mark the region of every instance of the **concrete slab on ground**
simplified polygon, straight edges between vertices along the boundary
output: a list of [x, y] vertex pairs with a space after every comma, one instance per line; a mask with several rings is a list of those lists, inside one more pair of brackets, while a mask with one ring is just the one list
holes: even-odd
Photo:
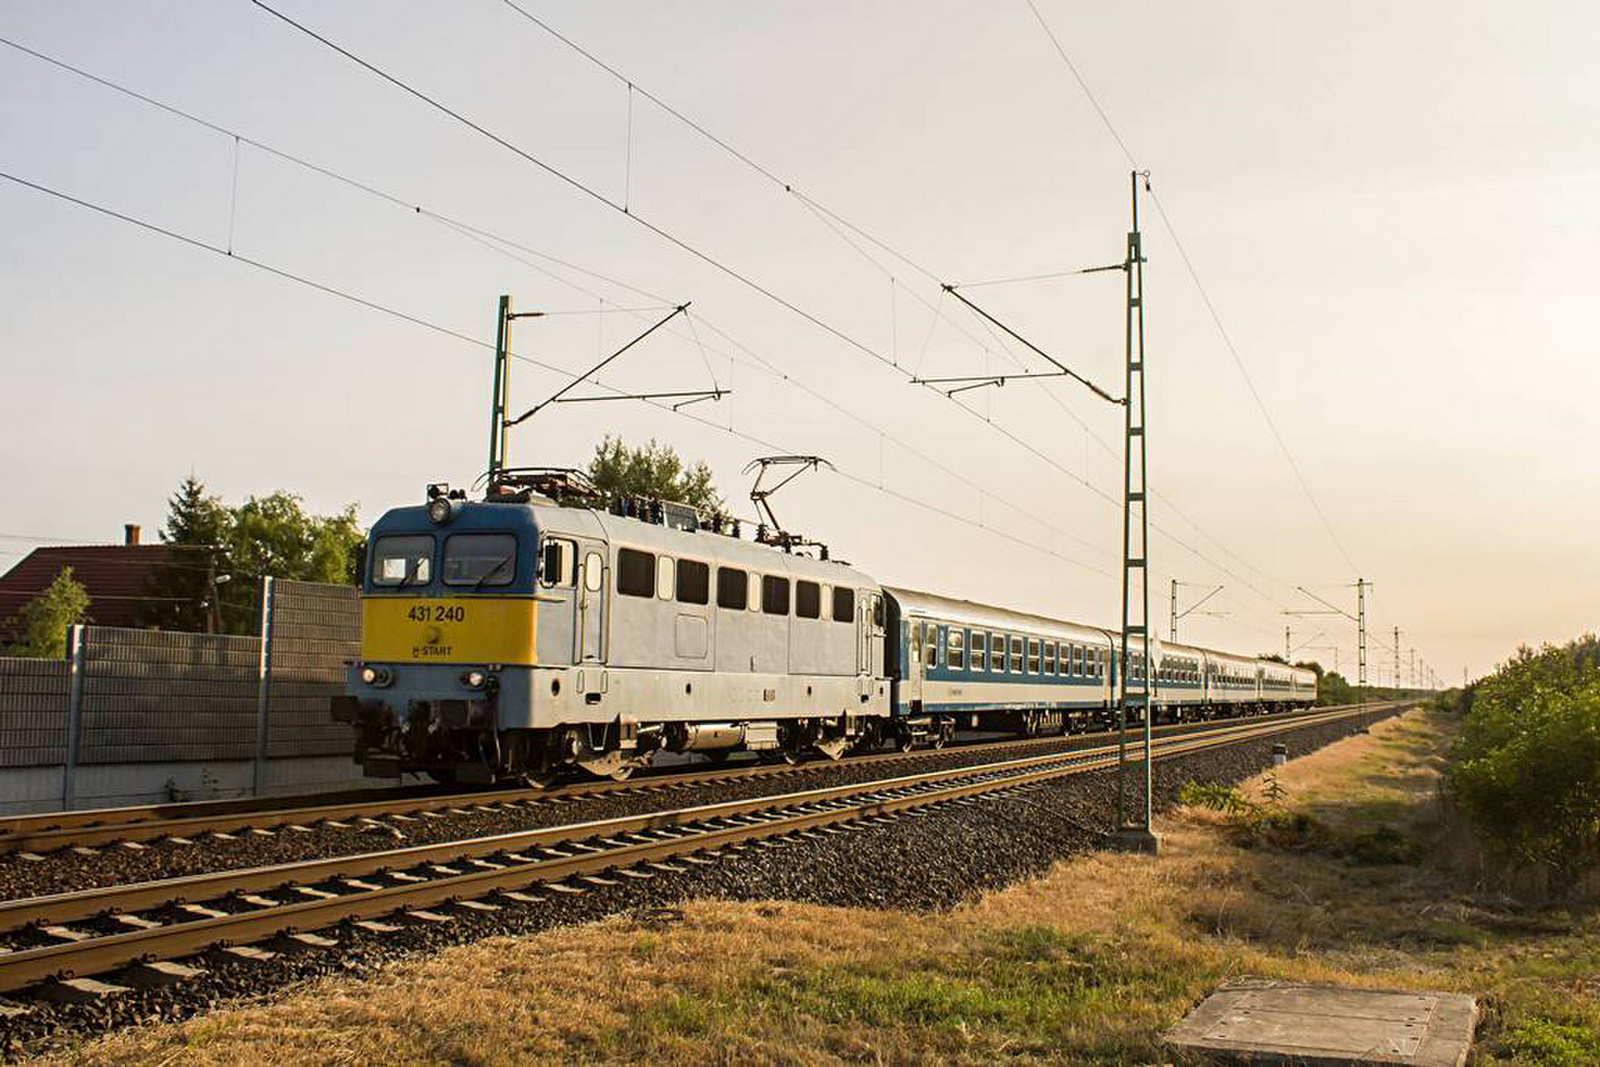
[[1410, 1067], [1462, 1067], [1470, 1050], [1476, 1017], [1476, 1000], [1464, 994], [1360, 989], [1289, 984], [1257, 979], [1243, 979], [1227, 984], [1210, 996], [1165, 1036], [1170, 1047], [1224, 1062], [1329, 1067], [1362, 1064], [1406, 1065]]

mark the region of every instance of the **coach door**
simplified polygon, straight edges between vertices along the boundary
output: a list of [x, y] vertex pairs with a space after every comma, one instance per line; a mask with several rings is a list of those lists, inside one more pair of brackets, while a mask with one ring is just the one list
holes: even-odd
[[536, 646], [538, 663], [545, 665], [556, 666], [571, 664], [577, 661], [579, 566], [577, 543], [567, 538], [546, 537], [543, 544], [540, 566], [537, 600]]
[[906, 654], [903, 666], [904, 690], [904, 700], [920, 704], [923, 698], [924, 666], [924, 626], [920, 620], [911, 619], [903, 623], [907, 628]]
[[874, 680], [882, 672], [884, 661], [884, 639], [885, 609], [881, 595], [873, 593], [859, 598], [857, 606], [858, 631], [857, 640], [857, 674], [860, 681], [860, 694], [871, 695]]
[[[606, 587], [607, 568], [604, 547], [597, 543], [579, 544], [582, 555], [578, 588], [578, 660], [580, 664], [604, 662]], [[598, 691], [603, 688], [601, 672], [595, 672], [591, 683], [586, 671], [584, 686], [586, 690]]]

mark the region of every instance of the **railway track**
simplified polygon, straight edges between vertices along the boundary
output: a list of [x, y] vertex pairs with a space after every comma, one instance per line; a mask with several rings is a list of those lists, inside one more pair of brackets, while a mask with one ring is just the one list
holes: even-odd
[[[711, 863], [755, 844], [841, 833], [858, 826], [1116, 765], [1117, 745], [1110, 744], [854, 783], [454, 841], [0, 902], [0, 937], [11, 949], [0, 955], [0, 992], [15, 992], [48, 983], [46, 989], [90, 994], [108, 989], [88, 977], [120, 971], [128, 981], [175, 981], [200, 971], [168, 962], [216, 949], [246, 958], [267, 959], [273, 950], [254, 947], [275, 937], [280, 948], [309, 943], [332, 948], [336, 940], [309, 932], [348, 922], [380, 935], [406, 924], [449, 921], [449, 910], [482, 912], [539, 904], [555, 894], [573, 894]], [[1154, 739], [1154, 759], [1165, 759], [1382, 711], [1370, 706], [1250, 720]], [[1142, 745], [1135, 745], [1129, 756], [1142, 759]]]
[[[435, 787], [395, 790], [375, 798], [346, 793], [317, 798], [313, 804], [246, 799], [0, 817], [0, 852], [35, 856], [66, 848], [87, 849], [99, 846], [167, 840], [189, 843], [209, 836], [322, 826], [363, 829], [380, 818], [422, 818], [533, 803], [557, 803], [600, 794], [657, 794], [701, 785], [762, 778], [800, 778], [840, 767], [840, 762], [819, 760], [794, 764], [765, 764], [665, 773], [622, 781], [579, 782], [554, 787], [448, 791]], [[1110, 731], [1057, 737], [981, 742], [948, 748], [879, 753], [850, 758], [846, 766], [909, 766], [956, 751], [976, 756], [1062, 743], [1081, 745], [1116, 735]], [[1232, 724], [1264, 721], [1259, 716], [1157, 726], [1152, 733], [1163, 738]], [[1273, 716], [1270, 721], [1290, 721], [1336, 708]]]

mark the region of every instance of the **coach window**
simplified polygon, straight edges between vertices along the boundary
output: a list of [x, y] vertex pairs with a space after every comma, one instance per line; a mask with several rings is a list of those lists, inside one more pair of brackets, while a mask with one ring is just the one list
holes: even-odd
[[819, 583], [803, 580], [798, 580], [795, 586], [795, 613], [799, 618], [818, 619], [821, 615], [821, 589]]
[[832, 591], [832, 620], [838, 622], [850, 623], [854, 621], [855, 611], [855, 605], [854, 590], [848, 587], [835, 586]]
[[924, 658], [925, 665], [929, 667], [938, 667], [939, 642], [938, 627], [936, 623], [926, 623], [925, 627]]
[[1041, 671], [1041, 643], [1039, 639], [1029, 639], [1027, 647], [1027, 673], [1038, 675]]
[[657, 595], [660, 599], [669, 600], [673, 597], [675, 588], [674, 571], [674, 560], [670, 557], [663, 556], [658, 558], [657, 569]]
[[1045, 643], [1044, 650], [1043, 672], [1048, 676], [1057, 674], [1057, 645], [1054, 641]]
[[654, 595], [656, 586], [656, 561], [653, 554], [632, 549], [623, 548], [618, 550], [617, 567], [617, 591], [625, 596], [650, 597]]
[[986, 636], [982, 631], [972, 631], [970, 637], [970, 669], [975, 672], [986, 671], [988, 666], [986, 653], [987, 649]]
[[427, 584], [430, 580], [434, 541], [430, 535], [392, 536], [378, 538], [374, 548], [371, 570], [373, 584], [381, 586], [407, 586]]
[[788, 579], [774, 576], [761, 576], [761, 609], [765, 614], [788, 616], [790, 601], [790, 589]]
[[965, 648], [965, 634], [963, 630], [957, 628], [953, 628], [948, 631], [947, 642], [947, 664], [951, 670], [962, 671], [966, 669]]
[[577, 551], [575, 542], [548, 537], [545, 542], [541, 559], [540, 578], [541, 584], [546, 587], [571, 586], [575, 583], [575, 575]]
[[743, 610], [747, 608], [749, 586], [746, 571], [721, 566], [718, 570], [717, 585], [717, 603], [719, 607], [732, 610]]
[[1011, 636], [1010, 641], [1010, 672], [1019, 674], [1023, 673], [1024, 655], [1024, 639], [1019, 636]]
[[702, 605], [707, 604], [709, 597], [709, 566], [702, 562], [691, 560], [678, 560], [676, 570], [676, 599], [683, 603]]

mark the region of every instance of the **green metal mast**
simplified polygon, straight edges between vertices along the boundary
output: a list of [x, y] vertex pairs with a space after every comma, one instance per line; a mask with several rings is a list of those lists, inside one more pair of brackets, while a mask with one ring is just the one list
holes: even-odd
[[[1119, 682], [1118, 831], [1134, 831], [1149, 843], [1139, 846], [1149, 848], [1153, 797], [1153, 763], [1151, 757], [1151, 633], [1149, 623], [1149, 590], [1144, 327], [1142, 296], [1142, 269], [1144, 261], [1138, 215], [1138, 197], [1141, 181], [1148, 192], [1148, 172], [1130, 172], [1132, 226], [1128, 236], [1124, 267], [1126, 287], [1125, 358], [1125, 426], [1121, 656]], [[1126, 795], [1127, 730], [1130, 711], [1143, 723], [1143, 807], [1136, 821], [1130, 821]], [[1137, 638], [1141, 647], [1135, 660], [1132, 645]]]
[[504, 468], [506, 451], [509, 337], [511, 318], [511, 295], [503, 294], [499, 297], [492, 392], [491, 421], [487, 472], [491, 479]]

